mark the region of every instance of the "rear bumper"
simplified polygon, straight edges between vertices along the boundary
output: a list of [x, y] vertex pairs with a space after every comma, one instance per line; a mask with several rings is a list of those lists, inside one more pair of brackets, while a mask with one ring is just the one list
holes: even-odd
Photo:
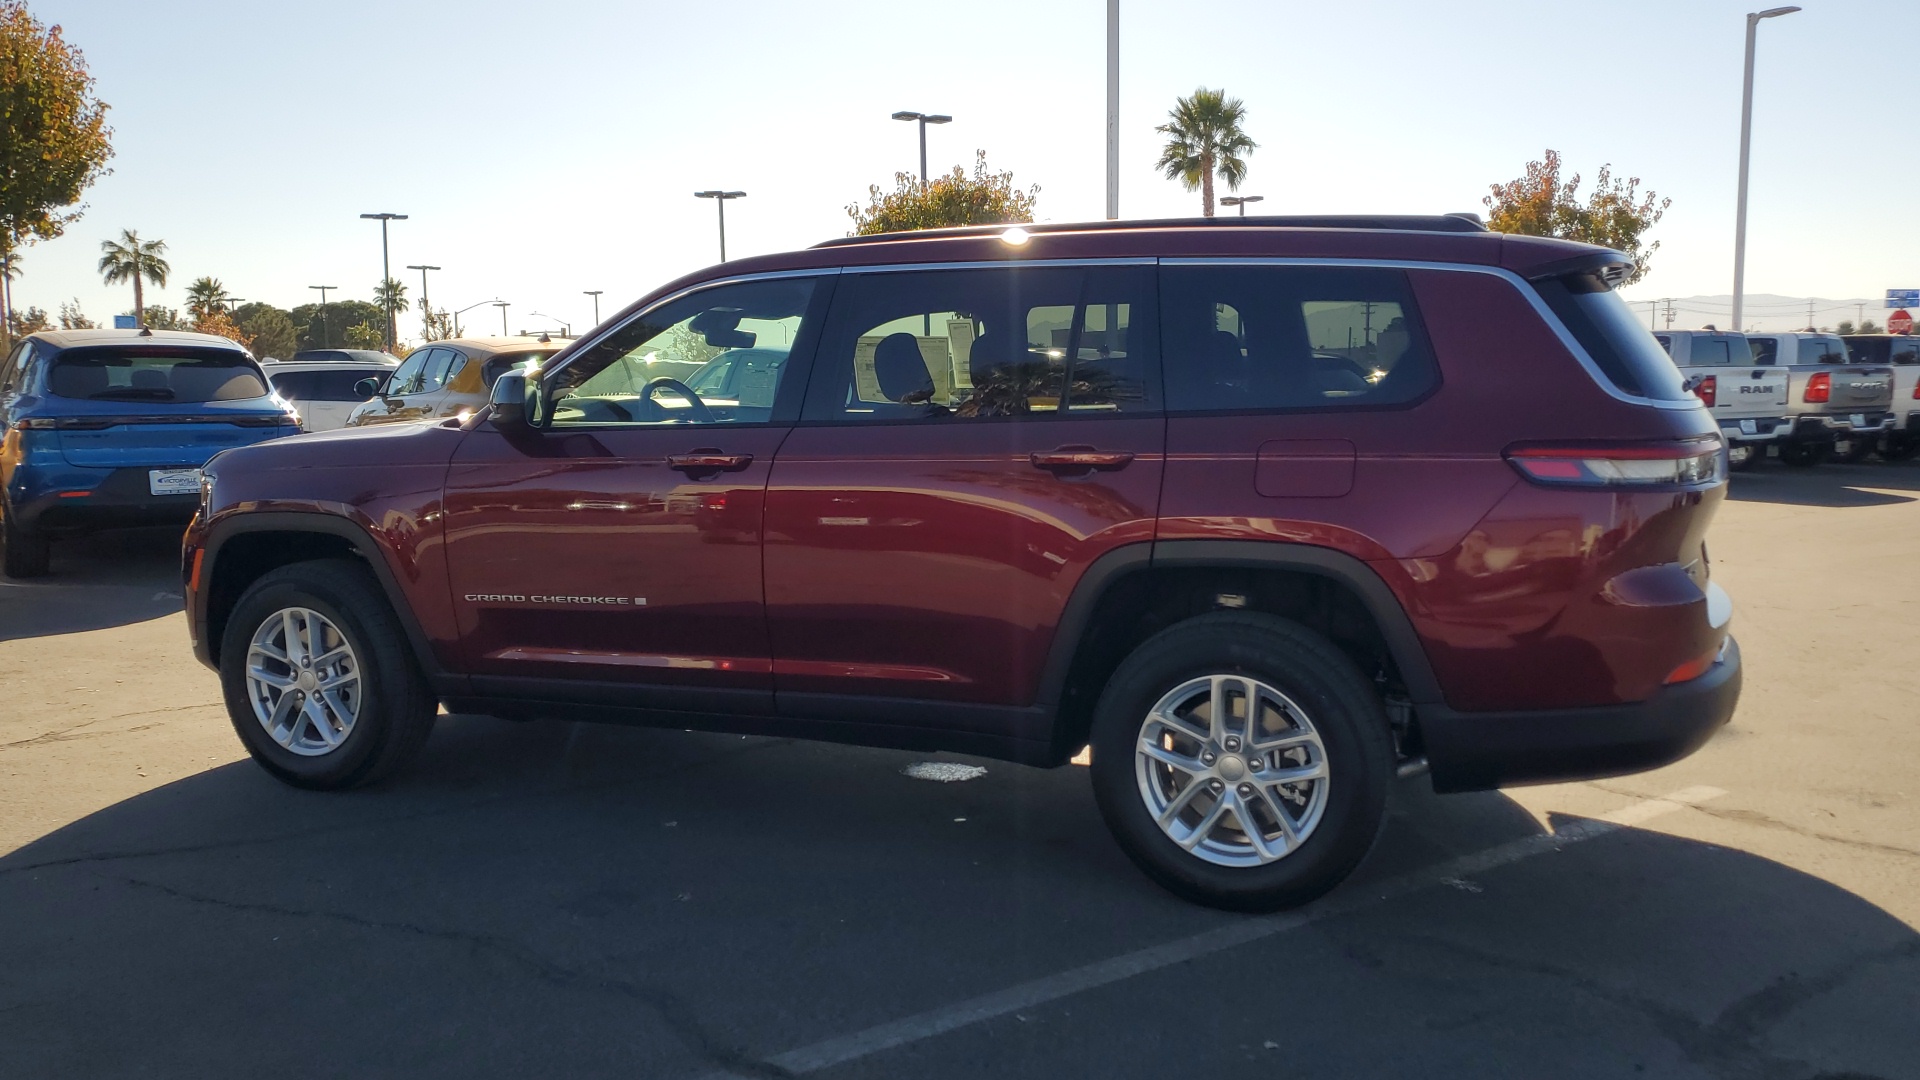
[[1677, 761], [1700, 748], [1733, 715], [1743, 682], [1738, 644], [1729, 636], [1719, 662], [1695, 680], [1661, 689], [1647, 701], [1626, 705], [1532, 712], [1463, 713], [1437, 706], [1420, 706], [1418, 718], [1436, 792], [1482, 791], [1500, 786], [1590, 779], [1649, 770]]
[[[149, 487], [148, 467], [113, 469], [82, 469], [69, 466], [44, 479], [47, 484], [13, 507], [22, 526], [42, 532], [80, 532], [98, 529], [163, 524], [185, 524], [199, 508], [199, 494], [153, 495]], [[193, 468], [185, 465], [169, 468]]]
[[[1794, 429], [1791, 417], [1755, 417], [1721, 423], [1719, 430], [1722, 436], [1728, 443], [1745, 442], [1770, 442], [1784, 437]], [[1754, 430], [1747, 430], [1748, 425]]]
[[[1880, 410], [1854, 414], [1801, 416], [1797, 419], [1791, 438], [1805, 440], [1824, 440], [1858, 434], [1870, 434], [1893, 430], [1897, 418], [1890, 411]], [[1861, 422], [1854, 422], [1857, 416]]]

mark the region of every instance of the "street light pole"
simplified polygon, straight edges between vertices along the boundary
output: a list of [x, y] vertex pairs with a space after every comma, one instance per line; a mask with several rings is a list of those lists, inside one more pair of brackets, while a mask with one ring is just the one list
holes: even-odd
[[381, 221], [382, 243], [383, 275], [381, 287], [385, 299], [386, 331], [386, 346], [390, 351], [396, 344], [393, 309], [391, 292], [386, 285], [391, 281], [388, 254], [388, 222], [392, 220], [406, 220], [408, 215], [386, 212], [382, 213], [364, 213], [359, 215], [362, 219], [377, 220]]
[[602, 295], [603, 290], [584, 290], [583, 294], [593, 297], [594, 323], [597, 327], [600, 322], [599, 310], [598, 309], [599, 296]]
[[1225, 196], [1219, 200], [1222, 205], [1238, 207], [1239, 216], [1244, 218], [1246, 214], [1246, 204], [1251, 203], [1256, 203], [1264, 200], [1264, 196], [1251, 195], [1249, 196]]
[[1743, 296], [1753, 85], [1757, 28], [1760, 21], [1801, 11], [1798, 6], [1784, 6], [1746, 15], [1745, 53], [1739, 163], [1731, 330], [1735, 333], [1743, 332]]
[[510, 302], [495, 301], [492, 305], [500, 308], [502, 320], [502, 336], [508, 336], [507, 309], [510, 306]]
[[1106, 217], [1110, 220], [1119, 218], [1119, 0], [1107, 0], [1107, 133]]
[[715, 199], [718, 207], [720, 260], [723, 264], [726, 260], [724, 213], [725, 201], [745, 197], [747, 193], [743, 191], [708, 190], [694, 193], [696, 197]]
[[926, 130], [928, 124], [947, 124], [953, 119], [950, 115], [928, 114], [912, 111], [901, 111], [891, 114], [891, 118], [900, 121], [918, 121], [920, 171], [919, 176], [921, 185], [924, 190], [928, 183], [928, 174]]
[[327, 293], [338, 289], [338, 286], [319, 286], [315, 285], [308, 288], [320, 291], [321, 297], [320, 312], [323, 332], [322, 347], [326, 348], [331, 347], [330, 332], [327, 321]]
[[440, 270], [440, 266], [420, 264], [409, 264], [407, 268], [422, 271], [422, 295], [421, 302], [422, 306], [423, 324], [430, 319], [432, 315], [428, 292], [428, 279], [427, 272]]

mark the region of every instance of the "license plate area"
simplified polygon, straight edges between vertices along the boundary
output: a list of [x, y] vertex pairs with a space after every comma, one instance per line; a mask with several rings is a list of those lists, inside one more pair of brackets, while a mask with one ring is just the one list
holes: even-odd
[[149, 470], [149, 493], [156, 496], [169, 495], [194, 495], [199, 493], [200, 469], [157, 469]]
[[1851, 414], [1850, 419], [1853, 426], [1857, 428], [1863, 428], [1867, 426], [1867, 418], [1866, 414]]
[[1749, 435], [1756, 435], [1758, 430], [1756, 420], [1749, 419], [1740, 421], [1739, 428], [1742, 434]]

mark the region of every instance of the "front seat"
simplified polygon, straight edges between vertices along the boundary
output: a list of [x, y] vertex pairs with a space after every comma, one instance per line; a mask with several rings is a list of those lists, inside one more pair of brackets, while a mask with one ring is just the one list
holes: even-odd
[[874, 374], [882, 395], [891, 401], [901, 404], [920, 404], [930, 402], [935, 390], [934, 383], [915, 336], [906, 332], [897, 332], [882, 339], [876, 347], [874, 355]]

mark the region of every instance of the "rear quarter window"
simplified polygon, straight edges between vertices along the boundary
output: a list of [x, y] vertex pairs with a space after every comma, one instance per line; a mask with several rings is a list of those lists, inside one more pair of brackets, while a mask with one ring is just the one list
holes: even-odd
[[[1683, 401], [1692, 399], [1675, 365], [1648, 328], [1641, 323], [1598, 274], [1575, 274], [1534, 283], [1536, 290], [1609, 382], [1625, 394], [1656, 400]], [[1691, 365], [1701, 365], [1700, 351], [1704, 340], [1696, 336], [1691, 343], [1692, 353]]]
[[351, 368], [345, 370], [329, 371], [291, 372], [274, 375], [271, 380], [275, 390], [290, 401], [325, 402], [357, 402], [366, 400], [368, 396], [355, 390], [358, 383], [368, 378], [381, 379], [391, 370], [384, 368]]
[[1406, 404], [1421, 399], [1439, 383], [1438, 371], [1405, 274], [1393, 269], [1280, 266], [1168, 266], [1161, 273], [1167, 407], [1174, 412], [1219, 412], [1338, 408]]
[[261, 368], [246, 354], [231, 350], [149, 346], [145, 347], [98, 347], [67, 350], [54, 356], [48, 375], [48, 389], [53, 395], [69, 399], [161, 403], [200, 403], [264, 397], [269, 391]]

